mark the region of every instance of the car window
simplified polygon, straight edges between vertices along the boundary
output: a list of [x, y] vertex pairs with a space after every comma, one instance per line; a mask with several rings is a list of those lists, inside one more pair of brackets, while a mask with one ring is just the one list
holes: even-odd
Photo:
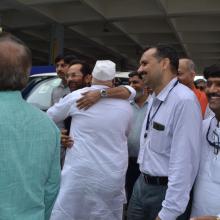
[[27, 102], [34, 105], [42, 110], [46, 111], [51, 105], [51, 96], [53, 88], [59, 85], [61, 81], [61, 79], [59, 78], [54, 78], [50, 79], [44, 80], [36, 85], [32, 90], [26, 99]]

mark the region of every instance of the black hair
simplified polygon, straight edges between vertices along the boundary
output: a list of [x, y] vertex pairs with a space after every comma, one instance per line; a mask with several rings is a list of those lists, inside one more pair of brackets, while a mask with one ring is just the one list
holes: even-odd
[[64, 60], [64, 56], [60, 54], [61, 55], [59, 55], [56, 57], [54, 62], [55, 62], [56, 65], [59, 61]]
[[176, 74], [178, 73], [179, 60], [179, 57], [177, 51], [172, 47], [168, 45], [167, 45], [157, 44], [159, 45], [148, 47], [149, 48], [145, 49], [146, 52], [146, 50], [155, 48], [156, 50], [155, 56], [159, 61], [162, 58], [167, 58], [171, 61], [170, 62], [171, 69], [175, 75]]
[[135, 76], [139, 76], [137, 77], [142, 80], [143, 78], [141, 74], [140, 75], [137, 71], [133, 71], [129, 73], [128, 76], [130, 78]]
[[92, 69], [93, 69], [91, 65], [86, 62], [87, 61], [82, 60], [74, 59], [76, 60], [72, 60], [69, 65], [71, 66], [76, 64], [80, 64], [82, 65], [81, 70], [81, 71], [83, 74], [83, 76], [90, 75], [91, 75], [92, 71]]
[[64, 63], [69, 65], [70, 63], [77, 59], [78, 58], [74, 55], [68, 54], [69, 55], [65, 55], [63, 59], [64, 59]]
[[206, 80], [210, 77], [220, 77], [220, 65], [218, 64], [213, 64], [213, 65], [206, 67], [205, 67], [203, 72], [204, 76], [204, 77]]

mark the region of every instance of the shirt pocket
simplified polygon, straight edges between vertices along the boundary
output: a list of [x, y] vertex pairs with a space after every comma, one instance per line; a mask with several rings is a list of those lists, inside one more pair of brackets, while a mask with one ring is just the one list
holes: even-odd
[[170, 148], [170, 139], [168, 135], [167, 129], [166, 128], [163, 130], [158, 130], [154, 128], [151, 128], [150, 135], [150, 141], [149, 148], [153, 151], [157, 153], [164, 154], [169, 154]]

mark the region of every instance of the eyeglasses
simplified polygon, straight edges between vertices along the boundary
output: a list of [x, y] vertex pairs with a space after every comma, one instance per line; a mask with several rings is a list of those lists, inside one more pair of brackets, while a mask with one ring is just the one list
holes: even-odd
[[209, 136], [211, 125], [212, 119], [215, 117], [213, 117], [210, 122], [209, 127], [206, 134], [206, 139], [210, 146], [211, 145], [214, 149], [214, 154], [216, 154], [217, 155], [220, 149], [220, 128], [215, 128], [217, 129], [213, 130], [213, 136], [214, 142], [212, 142], [209, 138], [210, 134]]
[[67, 73], [66, 76], [66, 78], [70, 77], [74, 78], [75, 77], [83, 77], [83, 74], [81, 73]]

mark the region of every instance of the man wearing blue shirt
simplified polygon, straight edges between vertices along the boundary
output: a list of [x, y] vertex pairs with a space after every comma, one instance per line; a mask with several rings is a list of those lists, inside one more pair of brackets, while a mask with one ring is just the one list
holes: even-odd
[[146, 219], [151, 220], [174, 220], [185, 211], [189, 198], [190, 191], [197, 173], [199, 164], [201, 129], [201, 115], [198, 101], [192, 91], [185, 86], [179, 83], [177, 79], [178, 61], [178, 57], [176, 51], [172, 48], [168, 46], [156, 46], [150, 48], [144, 52], [140, 60], [140, 65], [138, 72], [142, 75], [146, 85], [150, 86], [154, 92], [149, 103], [147, 114], [143, 124], [140, 143], [140, 148], [138, 160], [140, 167], [141, 174], [135, 184], [128, 210], [128, 220], [142, 220]]

